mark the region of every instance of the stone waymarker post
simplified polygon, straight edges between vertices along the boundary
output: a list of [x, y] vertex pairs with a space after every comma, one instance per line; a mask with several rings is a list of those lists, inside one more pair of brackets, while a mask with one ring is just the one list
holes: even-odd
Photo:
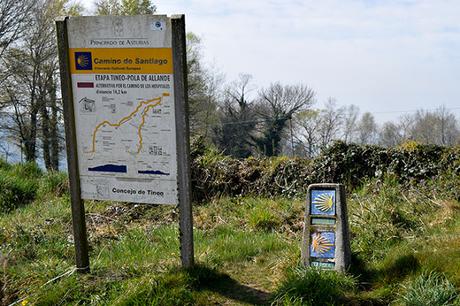
[[351, 253], [350, 249], [346, 198], [344, 186], [340, 184], [313, 184], [308, 187], [305, 215], [302, 249], [302, 260], [305, 266], [317, 267], [323, 269], [335, 270], [344, 272], [350, 264], [350, 257]]
[[80, 271], [89, 271], [88, 248], [83, 200], [111, 200], [137, 203], [178, 205], [180, 210], [180, 236], [182, 265], [187, 268], [193, 265], [193, 234], [192, 229], [188, 111], [186, 65], [185, 20], [183, 15], [168, 17], [164, 15], [143, 15], [139, 16], [111, 16], [67, 17], [56, 22], [57, 29], [69, 175], [71, 194], [72, 213], [77, 267]]

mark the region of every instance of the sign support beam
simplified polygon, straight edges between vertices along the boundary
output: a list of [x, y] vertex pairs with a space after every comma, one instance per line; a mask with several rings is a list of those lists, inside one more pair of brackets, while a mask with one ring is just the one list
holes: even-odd
[[80, 181], [79, 177], [78, 160], [74, 110], [74, 106], [69, 61], [69, 50], [66, 18], [56, 21], [58, 44], [58, 48], [60, 68], [60, 74], [65, 121], [66, 144], [70, 189], [73, 231], [76, 256], [76, 263], [77, 271], [84, 273], [89, 273], [90, 269], [89, 264], [89, 257], [84, 204], [81, 198]]
[[173, 15], [171, 19], [172, 29], [172, 41], [174, 72], [174, 93], [175, 97], [176, 129], [177, 160], [178, 164], [179, 210], [180, 243], [181, 259], [183, 268], [191, 268], [194, 264], [193, 227], [191, 196], [190, 152], [189, 135], [187, 84], [186, 61], [186, 52], [185, 19], [184, 15]]

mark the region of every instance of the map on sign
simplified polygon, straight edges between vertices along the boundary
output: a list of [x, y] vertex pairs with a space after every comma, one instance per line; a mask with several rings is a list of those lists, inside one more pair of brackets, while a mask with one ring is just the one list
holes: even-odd
[[[177, 204], [177, 176], [174, 89], [171, 42], [167, 18], [163, 20], [155, 20], [158, 16], [144, 16], [145, 20], [113, 17], [100, 19], [95, 25], [80, 27], [79, 18], [69, 22], [70, 67], [71, 69], [77, 139], [78, 158], [82, 198], [87, 199], [117, 200], [142, 203]], [[100, 31], [90, 32], [100, 26]], [[107, 28], [100, 25], [107, 22]], [[142, 32], [145, 36], [136, 38]]]

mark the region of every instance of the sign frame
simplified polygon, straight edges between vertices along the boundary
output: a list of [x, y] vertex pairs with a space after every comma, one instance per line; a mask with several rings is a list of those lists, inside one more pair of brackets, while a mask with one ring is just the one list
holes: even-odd
[[[174, 96], [176, 139], [177, 179], [179, 216], [180, 246], [181, 261], [184, 268], [191, 268], [194, 264], [193, 225], [191, 198], [190, 144], [189, 135], [189, 114], [187, 89], [186, 50], [185, 16], [181, 14], [169, 17], [171, 21], [171, 31], [172, 39], [171, 44], [173, 60]], [[63, 102], [67, 158], [70, 188], [72, 219], [75, 249], [76, 266], [78, 271], [84, 273], [90, 273], [90, 266], [84, 202], [81, 196], [81, 192], [77, 145], [76, 127], [71, 73], [68, 28], [69, 17], [63, 17], [56, 20], [60, 74], [62, 98]]]

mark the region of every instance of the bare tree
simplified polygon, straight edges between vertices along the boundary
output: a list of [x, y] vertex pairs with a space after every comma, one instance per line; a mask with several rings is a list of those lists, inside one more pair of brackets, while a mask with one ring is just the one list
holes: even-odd
[[371, 113], [367, 112], [365, 113], [364, 113], [358, 125], [358, 142], [361, 144], [375, 144], [377, 140], [377, 125], [375, 122], [374, 117]]
[[0, 137], [0, 152], [3, 156], [5, 161], [8, 162], [10, 157], [14, 155], [14, 150], [13, 150], [11, 142], [7, 139], [4, 139], [7, 137]]
[[253, 140], [253, 135], [257, 122], [254, 109], [253, 101], [250, 100], [248, 96], [254, 88], [251, 83], [252, 76], [248, 74], [240, 74], [237, 80], [231, 83], [226, 89], [224, 93], [224, 99], [223, 104], [220, 109], [220, 117], [221, 125], [216, 133], [215, 140], [218, 146], [228, 154], [236, 157], [243, 158], [250, 156], [253, 152], [254, 143]]
[[379, 144], [380, 144], [387, 147], [393, 147], [400, 144], [403, 140], [400, 127], [396, 124], [392, 122], [385, 122], [383, 125], [381, 130], [379, 134]]
[[441, 145], [454, 145], [460, 133], [459, 132], [458, 124], [454, 114], [448, 111], [446, 107], [443, 105], [437, 109], [435, 113], [438, 118], [438, 132], [440, 136]]
[[267, 88], [263, 89], [259, 92], [258, 105], [258, 113], [264, 122], [261, 125], [261, 134], [256, 140], [259, 149], [267, 156], [273, 156], [278, 155], [281, 151], [281, 140], [288, 122], [296, 112], [309, 108], [313, 103], [314, 91], [305, 85], [282, 85], [279, 83], [273, 83]]
[[397, 125], [400, 131], [402, 141], [411, 139], [413, 138], [412, 134], [414, 123], [414, 116], [406, 114], [407, 115], [400, 116], [398, 120]]
[[0, 58], [2, 57], [5, 50], [16, 40], [21, 37], [25, 30], [25, 27], [28, 23], [30, 13], [36, 1], [32, 0], [24, 0], [20, 1], [14, 0], [2, 0], [0, 3]]
[[355, 141], [356, 137], [357, 127], [358, 124], [359, 108], [353, 104], [348, 106], [344, 109], [343, 116], [343, 140], [347, 143]]
[[420, 110], [415, 113], [413, 121], [414, 121], [411, 132], [414, 140], [427, 144], [448, 145], [454, 145], [457, 141], [460, 134], [457, 121], [454, 115], [443, 106], [442, 106], [433, 112]]
[[187, 54], [188, 88], [189, 111], [190, 117], [190, 128], [192, 136], [203, 136], [210, 139], [212, 133], [211, 132], [218, 122], [217, 107], [217, 102], [220, 96], [220, 86], [223, 78], [221, 74], [206, 67], [204, 63], [201, 49], [202, 45], [201, 39], [193, 33], [187, 33]]
[[312, 158], [317, 154], [319, 147], [319, 130], [321, 123], [320, 110], [306, 110], [301, 112], [300, 112], [295, 116], [296, 128], [296, 134], [299, 141], [304, 144], [307, 157]]
[[320, 124], [318, 132], [319, 134], [319, 146], [321, 150], [325, 148], [334, 140], [339, 138], [339, 131], [342, 129], [344, 108], [337, 108], [335, 98], [329, 97], [324, 109], [320, 113]]
[[59, 130], [59, 118], [60, 108], [57, 96], [57, 54], [55, 40], [55, 31], [54, 20], [57, 16], [79, 11], [75, 6], [67, 7], [67, 1], [57, 0], [41, 0], [35, 2], [36, 6], [29, 18], [30, 23], [20, 42], [6, 51], [4, 61], [5, 67], [11, 72], [5, 82], [1, 97], [1, 102], [9, 119], [2, 127], [13, 138], [24, 154], [26, 161], [35, 161], [41, 143], [44, 163], [47, 169], [57, 169], [59, 162], [60, 143]]
[[[8, 51], [6, 58], [6, 66], [11, 68], [15, 67], [15, 72], [5, 83], [3, 98], [3, 103], [8, 105], [7, 112], [12, 121], [3, 121], [7, 124], [2, 126], [2, 129], [7, 130], [10, 135], [19, 141], [17, 142], [25, 156], [26, 161], [36, 161], [38, 120], [39, 106], [37, 89], [38, 79], [38, 74], [37, 67], [28, 62], [29, 58], [29, 54], [22, 50], [15, 49]], [[7, 122], [12, 122], [15, 124], [11, 125]]]

